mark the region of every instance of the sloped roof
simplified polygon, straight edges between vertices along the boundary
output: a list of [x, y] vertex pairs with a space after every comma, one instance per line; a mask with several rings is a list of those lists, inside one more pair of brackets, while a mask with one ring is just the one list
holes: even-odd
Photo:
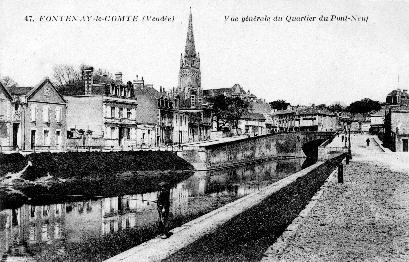
[[0, 89], [3, 90], [3, 91], [7, 97], [11, 100], [12, 98], [9, 92], [4, 86], [1, 82], [0, 80]]
[[394, 96], [398, 95], [407, 97], [408, 98], [409, 98], [409, 94], [406, 92], [402, 92], [404, 91], [396, 89], [392, 91], [387, 95], [390, 96]]
[[25, 95], [29, 93], [33, 88], [34, 87], [27, 87], [11, 86], [13, 87], [8, 87], [8, 92], [12, 95]]

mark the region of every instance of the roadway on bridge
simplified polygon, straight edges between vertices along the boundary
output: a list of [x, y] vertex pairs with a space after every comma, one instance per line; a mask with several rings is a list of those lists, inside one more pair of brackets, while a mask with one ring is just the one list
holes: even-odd
[[[378, 139], [370, 136], [356, 134], [351, 137], [353, 157], [352, 162], [344, 167], [344, 184], [337, 184], [335, 180], [331, 180], [321, 197], [308, 216], [299, 227], [294, 237], [288, 240], [287, 246], [282, 253], [277, 254], [271, 253], [263, 258], [262, 262], [269, 261], [409, 261], [409, 153], [395, 153], [383, 148], [377, 143]], [[337, 147], [342, 146], [341, 135], [328, 146]], [[365, 140], [370, 137], [370, 145], [367, 147]]]

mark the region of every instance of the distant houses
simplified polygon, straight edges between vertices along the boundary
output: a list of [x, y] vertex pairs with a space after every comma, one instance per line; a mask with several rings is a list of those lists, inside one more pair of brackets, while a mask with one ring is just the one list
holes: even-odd
[[303, 131], [319, 131], [321, 132], [326, 131], [331, 132], [338, 131], [340, 127], [338, 120], [338, 116], [334, 113], [330, 112], [327, 110], [314, 107], [294, 107], [289, 109], [283, 110], [279, 110], [272, 113], [273, 130], [276, 132]]

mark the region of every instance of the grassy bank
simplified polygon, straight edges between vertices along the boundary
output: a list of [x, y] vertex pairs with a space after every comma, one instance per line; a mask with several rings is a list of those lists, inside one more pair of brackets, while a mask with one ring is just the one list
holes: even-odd
[[[78, 152], [56, 153], [40, 153], [24, 156], [20, 154], [0, 154], [0, 178], [10, 173], [16, 173], [24, 169], [30, 161], [32, 165], [23, 172], [22, 177], [29, 181], [14, 183], [13, 188], [22, 192], [29, 197], [36, 203], [61, 201], [61, 199], [70, 195], [81, 195], [85, 197], [100, 196], [110, 196], [123, 194], [142, 193], [157, 190], [159, 181], [165, 181], [171, 184], [175, 184], [187, 178], [192, 174], [193, 168], [189, 163], [170, 152], [164, 151], [129, 151], [125, 152]], [[17, 203], [23, 203], [28, 199], [23, 196], [0, 187], [0, 209], [6, 208]], [[35, 184], [30, 182], [49, 174], [57, 179]]]
[[85, 178], [106, 177], [118, 173], [129, 171], [154, 171], [177, 170], [192, 170], [193, 168], [190, 164], [173, 153], [166, 151], [127, 151], [123, 152], [75, 152], [53, 153], [37, 153], [24, 156], [18, 153], [5, 155], [0, 153], [0, 176], [3, 176], [9, 172], [17, 172], [23, 169], [27, 165], [28, 161], [32, 161], [32, 166], [28, 168], [23, 177], [26, 179], [32, 180], [49, 174], [58, 178]]

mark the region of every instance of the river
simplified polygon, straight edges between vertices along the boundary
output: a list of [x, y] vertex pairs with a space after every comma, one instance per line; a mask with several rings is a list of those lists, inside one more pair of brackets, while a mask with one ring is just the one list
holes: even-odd
[[[157, 227], [158, 215], [155, 203], [157, 192], [150, 192], [142, 194], [136, 193], [111, 197], [96, 197], [92, 199], [71, 199], [67, 201], [56, 201], [52, 203], [28, 202], [21, 206], [0, 211], [0, 255], [3, 260], [18, 258], [30, 261], [102, 261], [134, 246], [148, 240], [158, 234]], [[305, 158], [295, 158], [270, 161], [232, 168], [207, 171], [198, 171], [184, 181], [179, 183], [171, 189], [171, 213], [170, 218], [172, 227], [178, 226], [248, 194], [255, 192], [268, 185], [302, 169], [306, 166]]]

